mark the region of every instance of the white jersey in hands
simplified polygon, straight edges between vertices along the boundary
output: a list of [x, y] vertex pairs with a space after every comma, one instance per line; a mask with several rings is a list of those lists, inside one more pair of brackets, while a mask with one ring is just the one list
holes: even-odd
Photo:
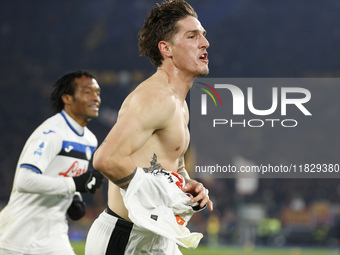
[[[6, 249], [29, 254], [40, 253], [47, 253], [56, 247], [62, 245], [60, 236], [67, 236], [68, 228], [66, 217], [66, 212], [72, 201], [75, 190], [75, 185], [72, 178], [64, 178], [77, 176], [87, 171], [89, 163], [97, 145], [97, 140], [93, 133], [86, 127], [82, 127], [63, 111], [51, 117], [41, 124], [31, 135], [24, 146], [17, 165], [12, 191], [8, 203], [0, 213], [0, 247]], [[25, 183], [27, 190], [18, 190], [20, 177], [22, 183], [26, 174], [38, 176], [42, 175], [49, 180], [38, 183]]]
[[191, 195], [182, 191], [181, 188], [185, 185], [183, 177], [176, 173], [163, 170], [154, 170], [149, 173], [145, 173], [142, 168], [137, 168], [136, 173], [129, 185], [126, 191], [121, 188], [124, 203], [129, 212], [129, 217], [138, 227], [167, 238], [186, 248], [196, 248], [203, 236], [201, 233], [191, 232], [186, 226], [193, 214], [201, 210], [198, 203], [192, 204], [190, 201], [192, 197]]

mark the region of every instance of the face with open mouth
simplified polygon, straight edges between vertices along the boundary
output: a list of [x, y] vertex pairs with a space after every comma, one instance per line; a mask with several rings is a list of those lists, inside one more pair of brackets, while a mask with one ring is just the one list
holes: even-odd
[[207, 48], [209, 47], [209, 43], [205, 36], [206, 32], [199, 21], [195, 17], [187, 16], [187, 17], [178, 21], [177, 26], [180, 28], [174, 38], [172, 46], [173, 52], [172, 58], [175, 65], [179, 71], [182, 71], [191, 76], [194, 77], [207, 75], [209, 73], [208, 62], [209, 64]]

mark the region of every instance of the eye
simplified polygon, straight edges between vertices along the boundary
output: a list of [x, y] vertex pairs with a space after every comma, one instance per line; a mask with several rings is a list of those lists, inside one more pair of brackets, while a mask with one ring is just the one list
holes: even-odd
[[91, 91], [89, 90], [85, 90], [82, 92], [86, 95], [87, 95], [91, 94]]

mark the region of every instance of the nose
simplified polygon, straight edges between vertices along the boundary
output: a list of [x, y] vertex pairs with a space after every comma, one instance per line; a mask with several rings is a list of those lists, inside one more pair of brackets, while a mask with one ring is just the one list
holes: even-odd
[[96, 98], [96, 102], [97, 100], [100, 104], [101, 103], [101, 99], [100, 95], [97, 95]]
[[97, 102], [101, 103], [101, 98], [99, 93], [97, 92], [93, 92], [92, 95], [92, 100], [96, 101]]
[[210, 45], [208, 41], [205, 36], [201, 36], [201, 43], [200, 44], [201, 48], [203, 48], [207, 49]]

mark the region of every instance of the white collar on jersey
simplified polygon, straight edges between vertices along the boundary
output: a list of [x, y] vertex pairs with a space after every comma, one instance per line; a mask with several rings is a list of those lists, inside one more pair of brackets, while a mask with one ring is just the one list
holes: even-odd
[[71, 117], [63, 110], [60, 113], [64, 118], [69, 126], [77, 135], [82, 136], [84, 135], [84, 130], [85, 128], [80, 125]]

